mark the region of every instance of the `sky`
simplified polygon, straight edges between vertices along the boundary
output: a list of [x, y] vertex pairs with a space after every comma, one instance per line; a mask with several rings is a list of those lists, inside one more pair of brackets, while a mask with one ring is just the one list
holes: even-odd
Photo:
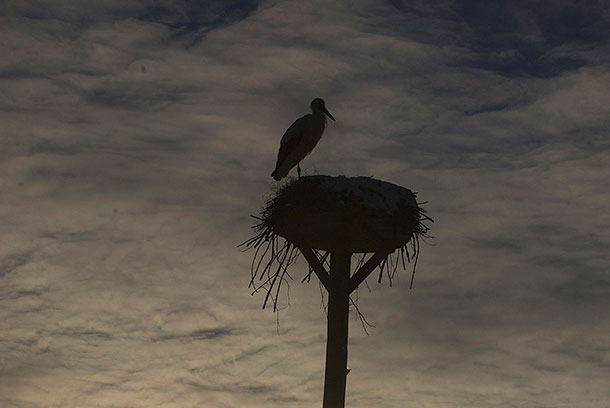
[[306, 407], [321, 406], [326, 328], [319, 282], [300, 283], [308, 268], [302, 258], [290, 268], [294, 279], [280, 297], [281, 311], [261, 310], [263, 297], [248, 290], [253, 252], [242, 252], [235, 246], [252, 236], [253, 218], [278, 186], [271, 177], [281, 136], [294, 119], [308, 113], [311, 99], [322, 96], [334, 118], [317, 147], [302, 163], [303, 174], [369, 176], [413, 189], [432, 219], [429, 244], [422, 244], [413, 290], [409, 290], [410, 269], [391, 286], [372, 277], [359, 291], [358, 307], [374, 327], [367, 334], [351, 314], [346, 406], [357, 408], [544, 407], [602, 408], [610, 398], [610, 144], [607, 132], [610, 126], [610, 5], [604, 1], [566, 0], [543, 1], [405, 0], [272, 1], [118, 0], [91, 1], [7, 0], [0, 5], [0, 352], [0, 406], [9, 408], [236, 407]]

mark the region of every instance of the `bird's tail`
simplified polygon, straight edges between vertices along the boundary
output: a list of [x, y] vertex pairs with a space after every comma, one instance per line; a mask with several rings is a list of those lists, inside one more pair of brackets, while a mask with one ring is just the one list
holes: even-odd
[[271, 176], [275, 179], [273, 180], [279, 181], [288, 175], [288, 174], [290, 170], [292, 168], [284, 164], [280, 165], [278, 165], [275, 170], [271, 173]]

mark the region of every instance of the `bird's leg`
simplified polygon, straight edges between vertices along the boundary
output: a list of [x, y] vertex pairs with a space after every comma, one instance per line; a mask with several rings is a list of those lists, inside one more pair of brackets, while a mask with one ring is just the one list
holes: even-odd
[[301, 176], [301, 171], [299, 163], [297, 163], [297, 166], [298, 178], [302, 177]]

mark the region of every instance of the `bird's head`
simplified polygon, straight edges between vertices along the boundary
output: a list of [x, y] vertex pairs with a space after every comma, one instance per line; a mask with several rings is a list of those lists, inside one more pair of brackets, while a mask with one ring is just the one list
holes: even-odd
[[334, 121], [336, 121], [334, 118], [327, 109], [326, 109], [324, 100], [320, 98], [317, 98], [313, 99], [310, 105], [312, 112], [316, 112], [317, 111], [322, 112], [328, 116], [328, 117]]

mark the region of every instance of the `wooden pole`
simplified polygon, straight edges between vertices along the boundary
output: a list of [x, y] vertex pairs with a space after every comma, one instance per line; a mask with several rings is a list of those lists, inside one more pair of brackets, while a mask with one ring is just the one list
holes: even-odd
[[346, 379], [347, 373], [348, 326], [350, 282], [350, 269], [351, 253], [343, 251], [332, 251], [331, 256], [330, 277], [328, 291], [328, 306], [327, 339], [323, 408], [345, 408]]

